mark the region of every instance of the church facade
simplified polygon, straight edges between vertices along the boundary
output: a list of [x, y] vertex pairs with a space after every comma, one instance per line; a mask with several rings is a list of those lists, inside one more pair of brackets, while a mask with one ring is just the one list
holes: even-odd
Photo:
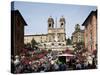
[[30, 43], [31, 43], [32, 39], [33, 39], [38, 43], [38, 47], [43, 48], [54, 50], [60, 50], [58, 51], [66, 50], [66, 37], [65, 28], [66, 22], [64, 17], [62, 16], [59, 20], [59, 26], [58, 28], [57, 19], [54, 21], [54, 20], [51, 16], [49, 17], [47, 23], [48, 21], [48, 30], [47, 34], [43, 34], [31, 35], [24, 35], [24, 42], [25, 44]]

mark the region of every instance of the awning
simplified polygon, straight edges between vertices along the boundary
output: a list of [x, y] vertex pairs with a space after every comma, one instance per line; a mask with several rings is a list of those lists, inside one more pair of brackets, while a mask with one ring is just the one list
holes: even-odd
[[74, 56], [76, 55], [71, 54], [62, 54], [60, 55], [56, 55], [59, 56], [67, 56], [65, 57], [71, 56], [69, 57]]

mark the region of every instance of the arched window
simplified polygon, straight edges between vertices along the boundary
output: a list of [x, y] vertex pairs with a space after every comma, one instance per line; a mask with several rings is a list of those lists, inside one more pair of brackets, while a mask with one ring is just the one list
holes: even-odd
[[54, 43], [51, 44], [54, 45]]
[[61, 45], [61, 43], [58, 44]]
[[51, 27], [51, 23], [50, 22], [49, 27]]
[[61, 23], [61, 27], [63, 27], [63, 23]]
[[60, 24], [63, 25], [63, 23]]

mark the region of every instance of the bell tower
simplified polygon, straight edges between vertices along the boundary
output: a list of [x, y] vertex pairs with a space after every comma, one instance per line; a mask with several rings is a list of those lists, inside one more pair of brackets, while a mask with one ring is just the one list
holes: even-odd
[[53, 42], [54, 38], [53, 40], [54, 36], [54, 32], [53, 34], [54, 26], [54, 19], [50, 16], [48, 19], [48, 39], [47, 37], [48, 42]]
[[52, 17], [50, 16], [48, 19], [48, 30], [50, 28], [54, 28], [54, 21]]
[[65, 28], [65, 26], [66, 22], [64, 17], [62, 16], [59, 21], [60, 23], [60, 28]]
[[80, 26], [81, 25], [77, 24], [75, 26], [75, 31], [80, 31]]
[[66, 37], [65, 28], [66, 22], [64, 17], [62, 16], [59, 21], [60, 25], [60, 28], [59, 33], [60, 31], [59, 36], [59, 41], [62, 42], [61, 45], [64, 46], [66, 45], [66, 41], [65, 43], [66, 39], [65, 41]]

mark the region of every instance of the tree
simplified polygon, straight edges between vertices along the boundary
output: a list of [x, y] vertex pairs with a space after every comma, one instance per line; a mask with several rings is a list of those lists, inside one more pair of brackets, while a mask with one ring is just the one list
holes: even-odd
[[31, 44], [30, 43], [26, 43], [28, 44], [25, 44], [25, 48], [31, 48]]
[[71, 44], [71, 39], [69, 37], [67, 40], [67, 45], [71, 45], [72, 43]]
[[34, 37], [31, 42], [31, 44], [32, 48], [36, 47], [37, 43], [38, 44], [34, 39]]
[[83, 50], [84, 46], [84, 42], [80, 42], [76, 43], [76, 46], [74, 50], [76, 52], [80, 52], [78, 51]]
[[75, 45], [78, 47], [84, 47], [84, 42], [80, 42]]

